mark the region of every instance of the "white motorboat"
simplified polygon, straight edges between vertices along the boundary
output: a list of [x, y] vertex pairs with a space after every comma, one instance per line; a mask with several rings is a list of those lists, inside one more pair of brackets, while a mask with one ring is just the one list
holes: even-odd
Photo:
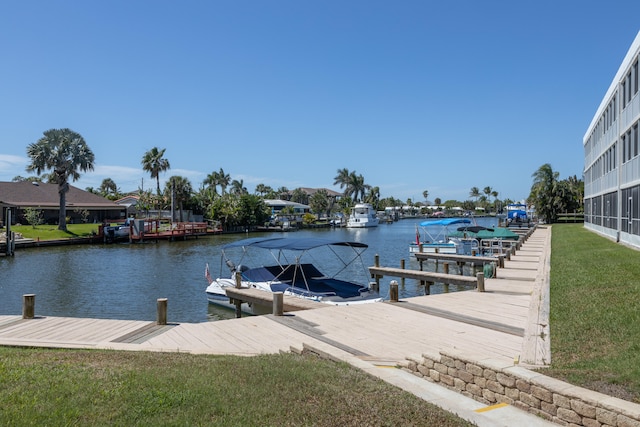
[[[220, 265], [221, 274], [217, 279], [212, 278], [207, 264], [204, 274], [209, 284], [206, 290], [207, 298], [210, 303], [231, 308], [235, 308], [226, 294], [226, 288], [236, 288], [236, 275], [240, 275], [240, 288], [256, 289], [268, 292], [281, 292], [286, 295], [333, 305], [350, 305], [383, 301], [378, 293], [373, 291], [366, 280], [362, 284], [352, 281], [354, 276], [368, 277], [368, 272], [362, 261], [361, 256], [368, 246], [360, 242], [339, 241], [313, 237], [303, 238], [250, 238], [237, 241], [223, 246]], [[335, 261], [330, 264], [336, 271], [331, 275], [325, 275], [314, 264], [300, 261], [311, 257], [326, 264], [331, 257]], [[256, 314], [263, 314], [272, 312], [272, 307], [260, 306], [243, 303], [241, 308], [245, 313]], [[230, 257], [239, 252], [238, 260], [234, 262]], [[228, 273], [222, 278], [222, 271], [229, 269]], [[313, 254], [305, 257], [311, 250]]]
[[358, 203], [351, 209], [351, 213], [348, 219], [347, 224], [347, 228], [363, 228], [374, 227], [378, 226], [379, 222], [376, 211], [372, 205], [368, 203]]

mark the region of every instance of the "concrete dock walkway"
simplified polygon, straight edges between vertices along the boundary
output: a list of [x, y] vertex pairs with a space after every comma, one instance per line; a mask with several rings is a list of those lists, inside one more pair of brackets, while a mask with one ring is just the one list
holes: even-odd
[[485, 279], [485, 293], [474, 290], [410, 298], [394, 303], [367, 304], [344, 307], [331, 306], [289, 313], [283, 316], [265, 315], [213, 322], [158, 325], [154, 322], [50, 317], [36, 314], [35, 319], [24, 319], [20, 316], [0, 316], [0, 345], [150, 351], [174, 351], [209, 354], [250, 356], [267, 353], [311, 351], [333, 359], [347, 362], [476, 423], [480, 426], [513, 425], [548, 425], [547, 421], [509, 405], [487, 410], [483, 404], [402, 370], [388, 368], [398, 366], [411, 357], [453, 351], [475, 360], [492, 360], [504, 364], [525, 363], [539, 366], [550, 362], [548, 311], [550, 228], [539, 227], [497, 274], [496, 278]]

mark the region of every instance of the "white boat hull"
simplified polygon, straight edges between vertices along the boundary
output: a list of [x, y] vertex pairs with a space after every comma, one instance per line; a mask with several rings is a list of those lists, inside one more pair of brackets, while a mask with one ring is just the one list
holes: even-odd
[[423, 244], [421, 247], [415, 244], [411, 244], [409, 248], [410, 253], [432, 253], [453, 254], [457, 254], [458, 250], [455, 244], [446, 244]]
[[378, 218], [366, 220], [360, 220], [356, 218], [355, 220], [350, 219], [347, 224], [348, 229], [349, 228], [360, 228], [377, 227], [379, 224]]
[[375, 210], [371, 204], [363, 203], [358, 203], [352, 209], [351, 215], [349, 217], [347, 223], [347, 228], [364, 228], [377, 227], [379, 223], [379, 219]]
[[[343, 306], [382, 302], [383, 298], [374, 293], [362, 293], [360, 297], [347, 298], [343, 298], [336, 296], [326, 296], [322, 297], [312, 296], [307, 296], [292, 292], [285, 291], [284, 295], [337, 306]], [[235, 281], [231, 279], [220, 278], [215, 280], [207, 287], [206, 292], [209, 303], [235, 310], [236, 306], [226, 294], [225, 288], [235, 288]], [[272, 305], [265, 305], [241, 303], [241, 312], [254, 315], [268, 314], [272, 313], [273, 309]], [[267, 292], [272, 292], [270, 289], [271, 283], [261, 282], [252, 282], [242, 281], [241, 285], [241, 289], [255, 289]]]

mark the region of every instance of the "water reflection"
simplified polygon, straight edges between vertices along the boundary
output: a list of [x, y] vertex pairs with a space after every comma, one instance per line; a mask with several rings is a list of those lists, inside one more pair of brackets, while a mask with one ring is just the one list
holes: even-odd
[[[173, 322], [200, 322], [233, 318], [234, 312], [209, 305], [205, 295], [204, 265], [208, 262], [216, 273], [221, 245], [247, 236], [239, 235], [212, 236], [195, 240], [171, 242], [162, 241], [137, 244], [85, 245], [27, 249], [19, 249], [14, 257], [0, 257], [0, 314], [21, 315], [23, 294], [36, 293], [36, 315], [146, 320], [153, 321], [156, 317], [156, 299], [168, 297], [168, 321]], [[419, 269], [418, 261], [409, 256], [408, 247], [414, 236], [417, 220], [403, 220], [390, 224], [383, 224], [373, 229], [326, 229], [291, 232], [291, 236], [321, 235], [332, 238], [357, 241], [368, 244], [369, 248], [364, 255], [365, 266], [374, 265], [374, 256], [378, 253], [381, 266], [400, 267], [401, 258], [405, 260], [406, 268]], [[416, 281], [407, 279], [399, 290], [401, 298], [424, 295], [425, 289]], [[388, 299], [388, 283], [393, 278], [384, 278], [381, 282], [380, 294]], [[479, 225], [495, 226], [495, 220], [480, 218]], [[436, 285], [431, 287], [431, 294], [443, 292], [442, 288]], [[263, 233], [264, 237], [283, 233]]]

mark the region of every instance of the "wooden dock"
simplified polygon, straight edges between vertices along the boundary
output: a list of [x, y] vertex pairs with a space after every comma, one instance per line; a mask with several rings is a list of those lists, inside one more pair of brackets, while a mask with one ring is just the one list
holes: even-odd
[[347, 355], [381, 365], [394, 365], [410, 357], [422, 354], [436, 354], [441, 351], [453, 350], [479, 360], [490, 359], [512, 364], [515, 358], [534, 365], [550, 360], [548, 321], [549, 262], [551, 228], [542, 227], [537, 229], [505, 265], [498, 279], [485, 279], [485, 292], [467, 291], [409, 298], [393, 303], [389, 302], [348, 306], [325, 306], [320, 309], [307, 309], [287, 313], [283, 316], [268, 315], [201, 323], [171, 323], [170, 309], [168, 315], [169, 324], [159, 325], [151, 321], [136, 321], [51, 317], [35, 309], [35, 319], [23, 319], [21, 315], [0, 316], [0, 345], [73, 348], [112, 349], [246, 355], [298, 351], [308, 347], [338, 358]]

